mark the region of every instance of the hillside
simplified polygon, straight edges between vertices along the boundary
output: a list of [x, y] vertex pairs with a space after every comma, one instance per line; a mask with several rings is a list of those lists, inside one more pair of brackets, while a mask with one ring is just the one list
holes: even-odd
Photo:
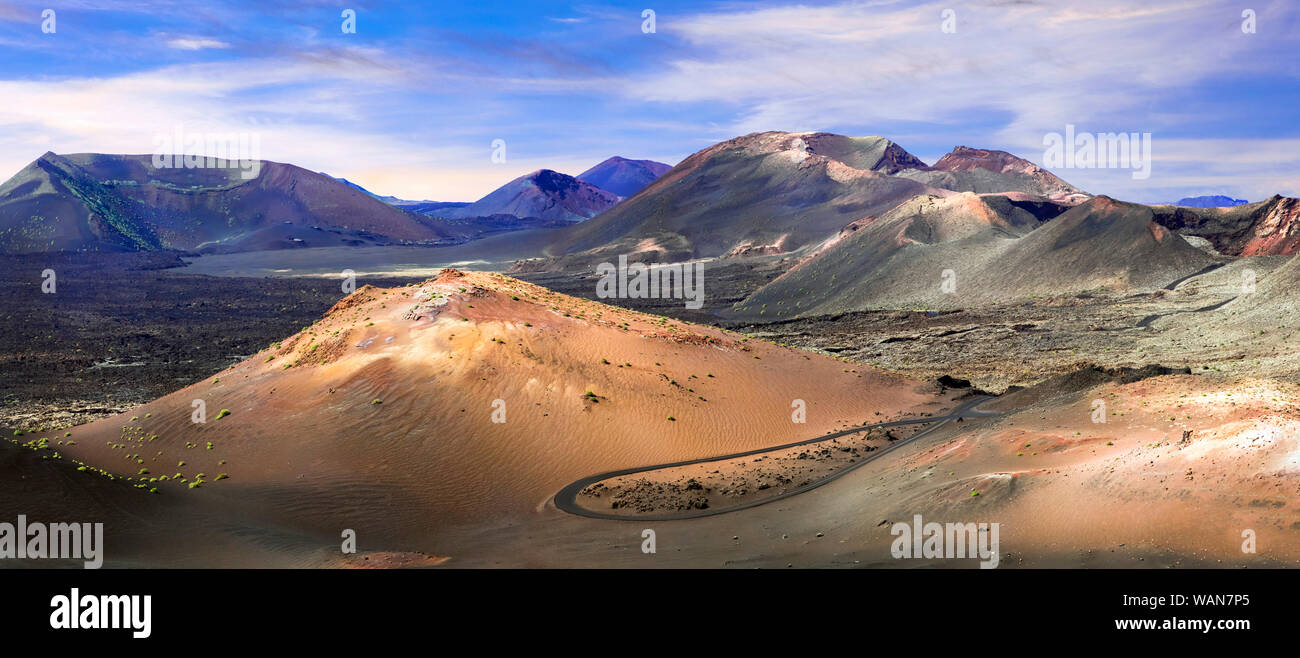
[[1085, 193], [1031, 162], [1004, 151], [980, 149], [959, 146], [929, 167], [917, 167], [902, 171], [898, 175], [916, 180], [931, 186], [961, 192], [990, 193], [1020, 192], [1048, 198], [1055, 201], [1076, 203], [1087, 198]]
[[1038, 198], [1044, 203], [1075, 204], [1088, 196], [1033, 164], [1000, 151], [981, 151], [959, 147], [932, 168], [894, 142], [881, 137], [849, 137], [822, 132], [810, 133], [763, 132], [742, 136], [710, 147], [692, 155], [637, 194], [593, 220], [560, 232], [544, 252], [551, 260], [528, 265], [533, 268], [585, 269], [619, 254], [629, 254], [633, 260], [664, 261], [719, 257], [800, 253], [830, 239], [850, 224], [881, 215], [917, 195], [946, 196], [959, 192], [994, 193]]
[[580, 222], [596, 215], [618, 203], [620, 199], [618, 195], [571, 176], [547, 169], [543, 169], [518, 177], [473, 203], [457, 207], [446, 207], [425, 211], [432, 215], [453, 219], [509, 215], [519, 218]]
[[[322, 320], [215, 376], [126, 413], [73, 429], [62, 454], [175, 499], [216, 502], [243, 515], [241, 523], [338, 534], [338, 527], [354, 527], [374, 545], [378, 538], [440, 537], [436, 531], [459, 524], [533, 515], [538, 504], [568, 482], [602, 469], [696, 457], [772, 445], [947, 402], [915, 381], [702, 326], [690, 325], [565, 296], [502, 276], [448, 271], [422, 284], [385, 290], [366, 286], [341, 301]], [[791, 423], [791, 398], [808, 400], [807, 424]], [[206, 401], [206, 424], [191, 422], [195, 399]]]
[[1192, 208], [1168, 205], [1152, 206], [1161, 225], [1184, 234], [1205, 238], [1221, 254], [1236, 256], [1289, 255], [1300, 252], [1300, 199], [1276, 195], [1260, 202], [1224, 207]]
[[[877, 308], [948, 308], [1009, 301], [1028, 296], [1062, 294], [1102, 288], [1118, 292], [1153, 290], [1201, 270], [1216, 261], [1157, 223], [1150, 208], [1099, 197], [1077, 206], [1056, 205], [1054, 211], [1035, 206], [1023, 207], [1004, 195], [982, 196], [966, 193], [953, 198], [917, 198], [878, 218], [870, 218], [848, 229], [805, 260], [737, 305], [734, 317], [769, 319]], [[945, 272], [951, 270], [953, 293], [944, 292]]]
[[618, 156], [614, 156], [598, 164], [578, 175], [578, 179], [592, 184], [622, 197], [631, 197], [662, 175], [671, 169], [671, 165], [649, 160], [632, 160]]
[[265, 161], [254, 178], [245, 181], [237, 168], [154, 169], [149, 155], [55, 154], [47, 153], [0, 186], [0, 250], [11, 253], [59, 250], [157, 250], [237, 251], [344, 244], [430, 243], [462, 240], [473, 231], [392, 207], [345, 183], [295, 166]]
[[906, 159], [893, 144], [880, 138], [851, 139], [822, 133], [768, 133], [753, 134], [722, 142], [690, 156], [632, 198], [592, 220], [564, 231], [549, 250], [554, 255], [592, 251], [578, 260], [598, 262], [618, 253], [641, 254], [649, 259], [664, 260], [720, 256], [737, 251], [791, 251], [826, 238], [857, 218], [882, 211], [918, 194], [934, 191], [921, 184], [876, 171], [870, 167], [891, 168], [893, 160]]

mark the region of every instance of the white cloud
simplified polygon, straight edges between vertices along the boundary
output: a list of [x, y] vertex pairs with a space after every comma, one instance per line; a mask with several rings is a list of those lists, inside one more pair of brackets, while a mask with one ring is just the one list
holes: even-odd
[[[1166, 140], [1164, 133], [1196, 133], [1194, 110], [1166, 104], [1169, 92], [1235, 74], [1294, 84], [1293, 53], [1277, 46], [1294, 46], [1294, 9], [1283, 3], [1260, 3], [1260, 34], [1240, 34], [1240, 8], [1221, 2], [1099, 0], [1079, 9], [1024, 1], [921, 4], [881, 2], [758, 8], [728, 3], [725, 10], [660, 17], [659, 35], [670, 47], [647, 68], [628, 71], [621, 65], [586, 69], [530, 66], [528, 61], [489, 66], [471, 58], [441, 60], [424, 52], [408, 53], [408, 60], [376, 48], [270, 50], [280, 56], [165, 68], [113, 77], [2, 80], [0, 95], [23, 101], [0, 106], [0, 178], [45, 151], [148, 152], [155, 132], [183, 123], [188, 131], [259, 131], [264, 156], [347, 177], [380, 193], [440, 200], [474, 200], [514, 176], [545, 166], [574, 174], [602, 159], [630, 148], [694, 150], [745, 132], [859, 126], [864, 134], [880, 134], [899, 124], [918, 135], [968, 135], [953, 143], [1004, 149], [1041, 163], [1043, 135], [1074, 123], [1083, 132], [1153, 132], [1157, 160], [1150, 181], [1132, 181], [1125, 171], [1058, 171], [1063, 178], [1086, 189], [1136, 200], [1150, 199], [1155, 185], [1221, 187], [1221, 180], [1241, 181], [1236, 193], [1256, 198], [1277, 191], [1300, 192], [1284, 174], [1300, 170], [1290, 140]], [[196, 29], [157, 36], [156, 43], [187, 51], [231, 48]], [[563, 112], [587, 97], [610, 118], [590, 127]], [[497, 126], [511, 144], [509, 171], [486, 160]], [[957, 33], [941, 32], [944, 8], [956, 8]], [[584, 10], [579, 16], [621, 21]], [[426, 102], [431, 90], [447, 102]]]
[[194, 51], [209, 49], [227, 49], [231, 47], [229, 43], [213, 39], [190, 37], [181, 37], [177, 38], [172, 38], [167, 41], [168, 46], [174, 49]]
[[[1082, 131], [1152, 132], [1157, 135], [1157, 156], [1172, 143], [1158, 139], [1175, 109], [1161, 104], [1171, 95], [1208, 80], [1267, 75], [1270, 67], [1293, 81], [1293, 36], [1242, 35], [1239, 8], [1224, 2], [1179, 2], [1099, 0], [1075, 9], [1054, 4], [989, 2], [954, 5], [946, 0], [917, 6], [845, 4], [819, 7], [787, 6], [678, 17], [660, 27], [692, 45], [653, 75], [629, 80], [619, 88], [626, 96], [648, 102], [717, 104], [735, 109], [732, 134], [769, 130], [810, 130], [836, 126], [863, 126], [866, 133], [879, 134], [881, 124], [931, 124], [973, 131], [983, 146], [1008, 150], [1040, 161], [1043, 134], [1074, 123]], [[1086, 188], [1088, 179], [1110, 194], [1140, 196], [1143, 182], [1111, 180], [1086, 171], [1076, 179], [1063, 176]], [[1191, 140], [1179, 156], [1212, 172], [1223, 161], [1197, 147], [1204, 140]], [[1281, 3], [1259, 8], [1272, 27], [1290, 24], [1296, 10]], [[956, 33], [941, 30], [944, 9], [956, 6]]]
[[[50, 80], [0, 80], [0, 97], [25, 99], [22, 103], [0, 104], [0, 170], [6, 178], [46, 151], [67, 152], [151, 153], [157, 133], [171, 133], [179, 123], [187, 133], [252, 132], [260, 136], [262, 157], [369, 182], [368, 178], [353, 172], [391, 171], [376, 192], [449, 201], [478, 197], [505, 181], [500, 170], [491, 170], [486, 143], [481, 154], [469, 148], [454, 146], [415, 146], [401, 133], [367, 130], [368, 124], [385, 110], [385, 97], [401, 83], [400, 76], [382, 69], [297, 58], [171, 67], [112, 78], [85, 78]], [[312, 82], [306, 89], [294, 86], [305, 79]]]
[[[1254, 201], [1262, 200], [1276, 194], [1300, 197], [1300, 178], [1294, 173], [1300, 170], [1300, 139], [1292, 138], [1278, 139], [1162, 138], [1157, 134], [1152, 137], [1153, 160], [1150, 179], [1134, 182], [1128, 169], [1057, 169], [1054, 173], [1079, 187], [1127, 200], [1142, 202], [1174, 201], [1184, 196], [1224, 193]], [[1030, 159], [1041, 161], [1040, 149], [1027, 154]]]

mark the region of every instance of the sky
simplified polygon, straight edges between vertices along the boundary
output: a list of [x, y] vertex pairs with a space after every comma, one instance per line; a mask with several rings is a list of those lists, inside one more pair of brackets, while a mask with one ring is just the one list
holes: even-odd
[[[1223, 194], [1255, 201], [1277, 194], [1300, 197], [1300, 8], [1285, 0], [1226, 2], [1175, 0], [1044, 2], [1025, 0], [913, 2], [529, 2], [404, 2], [185, 1], [0, 1], [0, 180], [45, 152], [152, 153], [160, 134], [221, 132], [257, 135], [261, 157], [347, 178], [379, 194], [442, 201], [472, 201], [521, 174], [545, 167], [574, 175], [612, 155], [674, 163], [719, 141], [760, 130], [816, 131], [888, 137], [930, 164], [957, 145], [1005, 150], [1044, 166], [1048, 134], [1151, 133], [1150, 178], [1135, 179], [1130, 168], [1048, 168], [1087, 192], [1140, 202], [1166, 202], [1193, 195]], [[355, 33], [345, 32], [344, 9], [355, 13]]]

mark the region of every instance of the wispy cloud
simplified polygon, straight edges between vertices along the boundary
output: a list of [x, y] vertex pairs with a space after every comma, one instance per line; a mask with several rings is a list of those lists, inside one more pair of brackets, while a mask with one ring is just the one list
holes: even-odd
[[214, 39], [191, 37], [176, 37], [167, 40], [168, 46], [175, 49], [195, 51], [209, 49], [226, 49], [231, 47], [230, 43]]
[[[1149, 202], [1206, 189], [1256, 198], [1277, 192], [1299, 194], [1295, 114], [1300, 13], [1284, 0], [1253, 2], [1259, 30], [1242, 33], [1242, 6], [1215, 0], [1100, 0], [1089, 3], [928, 1], [700, 3], [683, 0], [656, 1], [657, 32], [642, 33], [641, 5], [617, 0], [559, 11], [549, 2], [443, 8], [358, 4], [358, 33], [343, 35], [335, 3], [239, 0], [230, 4], [137, 1], [124, 4], [80, 0], [60, 3], [58, 35], [40, 34], [40, 3], [0, 1], [0, 94], [19, 101], [0, 105], [0, 178], [46, 150], [143, 152], [150, 149], [152, 133], [182, 123], [192, 130], [256, 130], [262, 134], [264, 156], [347, 177], [381, 193], [445, 200], [472, 200], [518, 174], [544, 166], [574, 173], [612, 154], [675, 161], [720, 139], [758, 130], [818, 130], [890, 136], [921, 156], [934, 159], [956, 144], [1002, 148], [1041, 162], [1043, 135], [1073, 124], [1085, 132], [1152, 132], [1156, 161], [1150, 180], [1134, 181], [1122, 170], [1071, 170], [1057, 173], [1089, 191]], [[488, 157], [492, 139], [508, 141], [509, 165], [493, 165]], [[955, 9], [955, 33], [941, 30], [948, 8]]]
[[[732, 132], [864, 127], [872, 134], [884, 133], [890, 126], [928, 124], [932, 134], [1019, 152], [1030, 158], [1042, 153], [1042, 136], [1069, 123], [1089, 131], [1134, 131], [1187, 136], [1188, 120], [1176, 120], [1164, 105], [1190, 93], [1212, 93], [1222, 79], [1282, 75], [1277, 84], [1295, 85], [1295, 34], [1283, 31], [1295, 23], [1295, 10], [1279, 2], [1260, 8], [1261, 33], [1243, 34], [1240, 8], [1223, 2], [1132, 3], [1102, 0], [1080, 8], [1063, 8], [1054, 3], [975, 3], [955, 9], [955, 32], [942, 29], [949, 2], [874, 5], [781, 6], [701, 14], [676, 20], [669, 28], [694, 48], [666, 63], [660, 72], [626, 82], [623, 93], [654, 103], [717, 103], [733, 110]], [[1107, 180], [1100, 191], [1133, 197], [1148, 196], [1143, 187], [1159, 180], [1143, 182]], [[1249, 111], [1249, 98], [1223, 111]]]

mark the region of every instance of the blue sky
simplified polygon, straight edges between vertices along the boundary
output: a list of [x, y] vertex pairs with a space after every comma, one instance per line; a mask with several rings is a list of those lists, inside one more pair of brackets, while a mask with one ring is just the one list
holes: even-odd
[[[1257, 200], [1278, 192], [1300, 197], [1300, 11], [1283, 1], [1233, 3], [1180, 0], [1057, 2], [1010, 0], [975, 2], [514, 2], [383, 3], [262, 1], [256, 2], [0, 2], [0, 146], [0, 176], [7, 176], [44, 152], [151, 152], [159, 132], [252, 132], [260, 136], [262, 157], [346, 177], [382, 194], [439, 200], [474, 200], [519, 174], [545, 167], [575, 174], [610, 155], [675, 162], [720, 140], [763, 129], [888, 136], [931, 164], [955, 145], [1005, 149], [1043, 165], [1045, 135], [1073, 124], [1079, 132], [1151, 132], [1154, 156], [1151, 178], [1135, 181], [1125, 169], [1057, 169], [1054, 173], [1088, 191], [1146, 203], [1217, 192]], [[343, 34], [341, 12], [356, 10], [357, 33]], [[493, 163], [491, 143], [506, 140], [506, 163]], [[643, 9], [655, 11], [656, 32], [642, 33]], [[55, 10], [55, 33], [43, 34], [41, 13]], [[1244, 9], [1255, 13], [1255, 33], [1242, 32]], [[955, 17], [955, 32], [942, 31], [945, 9]]]

